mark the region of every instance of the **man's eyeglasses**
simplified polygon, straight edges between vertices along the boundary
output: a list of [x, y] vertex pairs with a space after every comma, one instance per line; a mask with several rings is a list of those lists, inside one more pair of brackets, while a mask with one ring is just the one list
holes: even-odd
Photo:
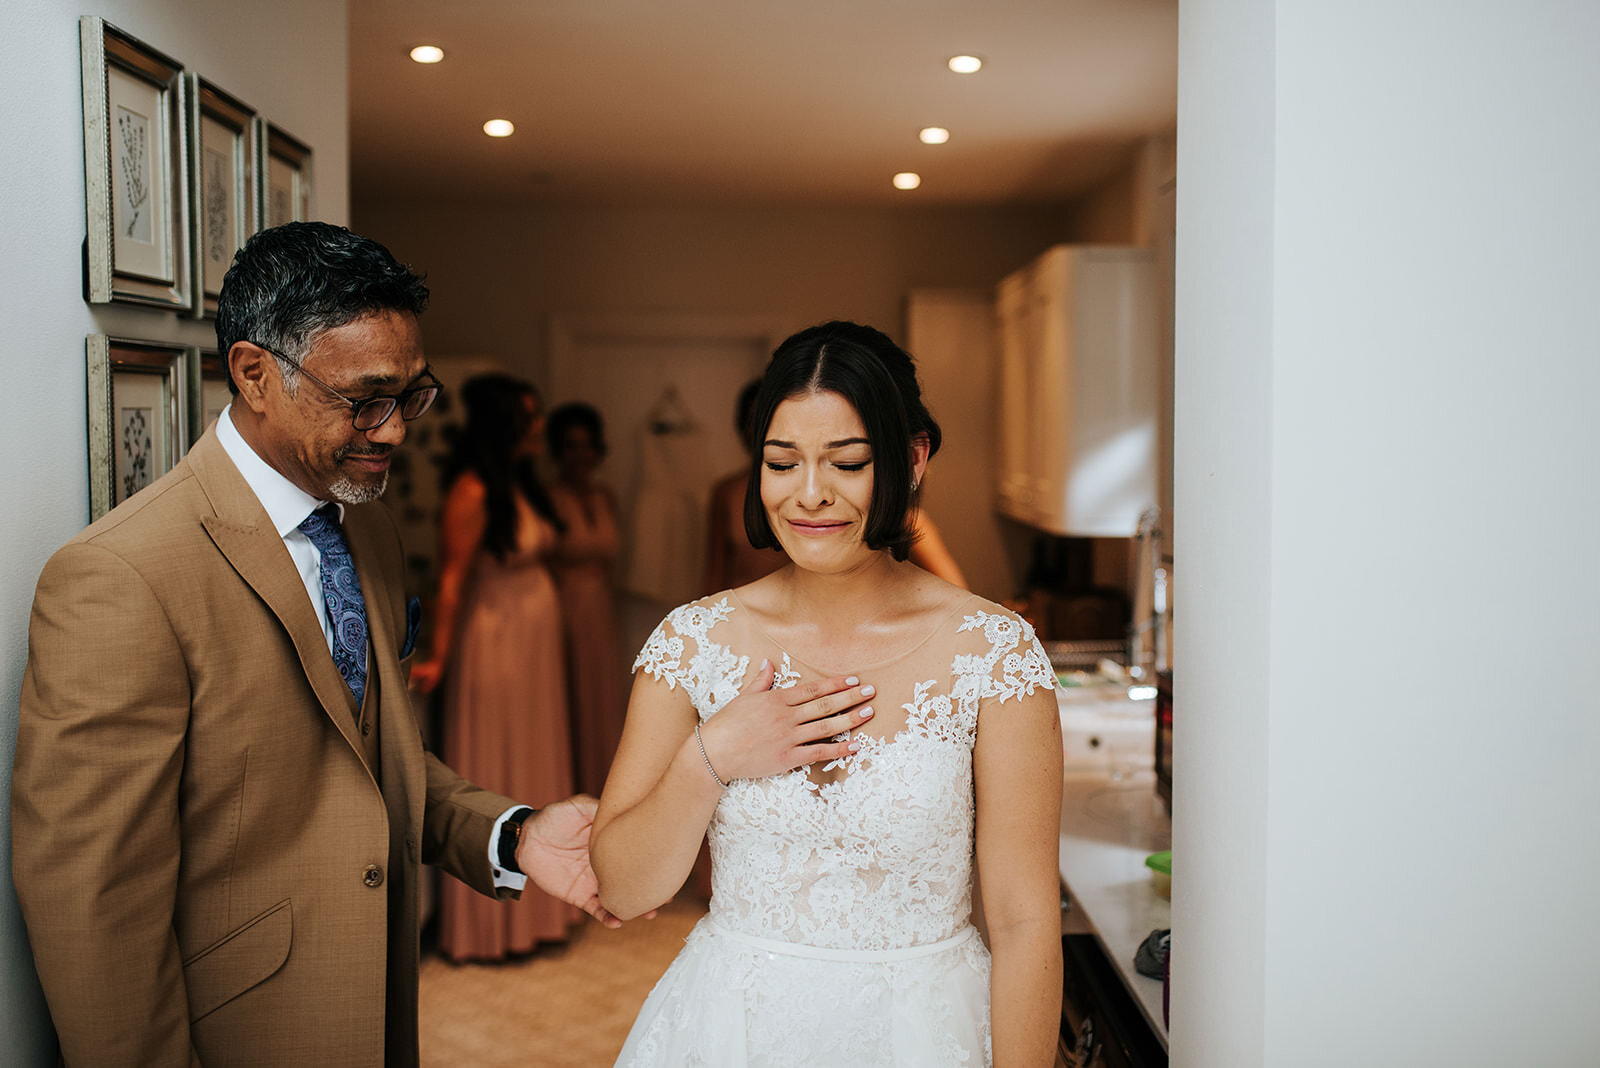
[[377, 395], [364, 398], [352, 398], [342, 394], [306, 370], [300, 362], [259, 343], [254, 344], [288, 364], [325, 391], [351, 407], [353, 428], [362, 431], [370, 431], [380, 428], [398, 409], [403, 420], [411, 421], [423, 415], [433, 404], [441, 391], [442, 386], [430, 370], [423, 371], [431, 383], [412, 388], [398, 395]]

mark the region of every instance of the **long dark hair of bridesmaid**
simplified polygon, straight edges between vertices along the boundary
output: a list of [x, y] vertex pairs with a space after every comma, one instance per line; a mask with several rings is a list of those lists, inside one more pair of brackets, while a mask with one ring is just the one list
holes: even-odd
[[542, 440], [542, 402], [537, 390], [528, 382], [505, 374], [485, 374], [468, 379], [459, 393], [466, 410], [466, 421], [456, 438], [445, 470], [444, 484], [446, 488], [468, 470], [477, 475], [485, 487], [486, 524], [482, 540], [483, 547], [503, 561], [517, 546], [517, 513], [514, 494], [518, 489], [536, 512], [560, 530], [565, 529], [537, 475], [533, 458]]

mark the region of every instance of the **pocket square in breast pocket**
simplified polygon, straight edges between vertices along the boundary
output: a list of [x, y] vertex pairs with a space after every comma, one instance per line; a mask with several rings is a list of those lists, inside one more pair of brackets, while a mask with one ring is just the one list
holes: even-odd
[[399, 655], [402, 660], [409, 656], [414, 650], [422, 619], [422, 611], [420, 597], [413, 596], [408, 599], [407, 609], [406, 635]]

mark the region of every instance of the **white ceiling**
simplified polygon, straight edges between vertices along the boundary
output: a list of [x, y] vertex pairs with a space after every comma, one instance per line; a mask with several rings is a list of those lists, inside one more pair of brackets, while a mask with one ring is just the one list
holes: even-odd
[[[1140, 136], [1172, 129], [1176, 121], [1177, 0], [350, 0], [351, 167], [355, 196], [548, 203], [695, 203], [878, 204], [1020, 204], [1057, 202], [1080, 192], [1118, 168]], [[986, 58], [980, 74], [959, 77], [945, 69], [946, 57], [964, 51]], [[407, 51], [420, 42], [443, 46], [446, 60], [431, 67], [413, 63]], [[516, 135], [497, 141], [480, 131], [487, 118], [510, 118]], [[907, 194], [890, 187], [893, 172], [919, 171], [923, 187]], [[948, 145], [922, 146], [916, 132], [928, 124], [950, 129]]]

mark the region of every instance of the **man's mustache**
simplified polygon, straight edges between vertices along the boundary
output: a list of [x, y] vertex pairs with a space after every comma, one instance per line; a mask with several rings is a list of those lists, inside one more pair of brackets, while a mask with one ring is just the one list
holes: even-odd
[[367, 447], [358, 447], [351, 445], [335, 451], [334, 458], [336, 462], [352, 456], [363, 457], [385, 457], [394, 450], [395, 446], [375, 445]]

